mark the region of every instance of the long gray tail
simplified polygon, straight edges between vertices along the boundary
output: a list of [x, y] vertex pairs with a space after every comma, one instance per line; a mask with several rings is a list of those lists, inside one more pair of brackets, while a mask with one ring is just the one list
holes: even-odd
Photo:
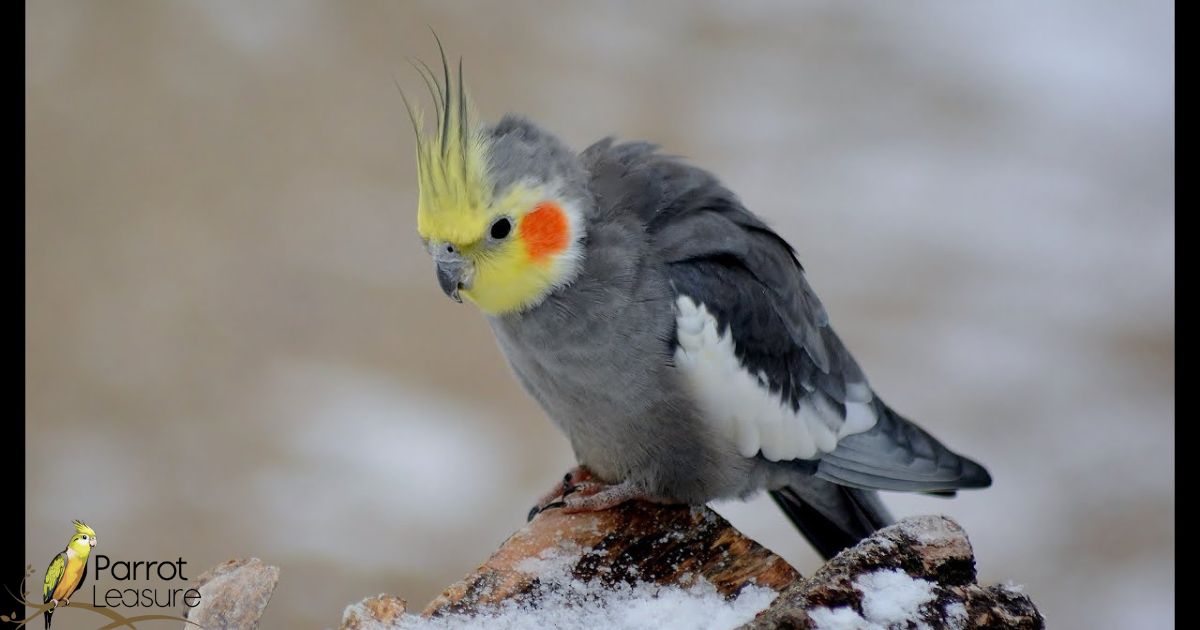
[[845, 548], [855, 545], [878, 529], [891, 524], [893, 519], [874, 491], [843, 486], [814, 477], [771, 492], [770, 496], [799, 530], [827, 561]]

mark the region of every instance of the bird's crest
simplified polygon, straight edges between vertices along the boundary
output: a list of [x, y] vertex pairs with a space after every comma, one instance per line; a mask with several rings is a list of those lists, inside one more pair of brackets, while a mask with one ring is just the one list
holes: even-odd
[[85, 534], [94, 538], [96, 535], [93, 529], [81, 521], [77, 520], [74, 520], [73, 523], [77, 534]]
[[429, 89], [436, 117], [433, 133], [425, 133], [422, 113], [400, 92], [415, 132], [419, 190], [418, 230], [423, 237], [456, 242], [470, 242], [481, 235], [488, 220], [486, 210], [491, 194], [486, 171], [486, 140], [473, 121], [473, 108], [464, 86], [461, 57], [458, 66], [456, 85], [451, 79], [451, 71], [439, 38], [438, 45], [442, 63], [442, 79], [440, 83], [429, 66], [418, 60], [412, 62]]

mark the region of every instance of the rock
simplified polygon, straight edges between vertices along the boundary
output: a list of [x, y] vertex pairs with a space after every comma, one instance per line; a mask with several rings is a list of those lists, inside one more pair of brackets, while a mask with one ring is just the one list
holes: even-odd
[[830, 560], [810, 578], [796, 581], [750, 623], [743, 626], [743, 630], [761, 630], [781, 628], [816, 628], [828, 626], [872, 628], [914, 627], [921, 623], [934, 628], [1043, 629], [1046, 623], [1028, 596], [1008, 586], [977, 586], [973, 551], [963, 529], [955, 522], [943, 516], [923, 516], [903, 520], [880, 531]]
[[546, 563], [567, 563], [570, 574], [584, 582], [599, 580], [602, 584], [649, 582], [687, 587], [702, 577], [728, 598], [750, 584], [781, 591], [800, 576], [780, 557], [744, 536], [711, 509], [632, 502], [604, 512], [569, 514], [554, 509], [543, 512], [507, 540], [483, 565], [449, 588], [424, 609], [423, 616], [475, 612], [506, 600], [526, 598], [537, 594], [539, 572], [546, 569]]
[[390, 595], [381, 594], [376, 596], [366, 598], [356, 604], [352, 604], [345, 609], [339, 630], [379, 630], [392, 627], [399, 621], [406, 611], [407, 601]]
[[[226, 628], [252, 629], [257, 627], [260, 619], [276, 587], [279, 576], [279, 568], [263, 564], [258, 558], [230, 560], [202, 574], [198, 579], [197, 588], [201, 595], [199, 605], [186, 610], [185, 618], [205, 629]], [[184, 624], [184, 628], [196, 628], [190, 624]]]
[[569, 515], [553, 509], [542, 513], [503, 543], [488, 560], [429, 604], [419, 616], [405, 613], [405, 601], [382, 594], [346, 608], [340, 630], [392, 630], [437, 627], [600, 627], [711, 626], [755, 630], [783, 628], [850, 628], [876, 630], [896, 628], [1015, 629], [1041, 630], [1046, 624], [1029, 597], [1012, 586], [978, 586], [972, 548], [960, 525], [940, 515], [910, 518], [883, 529], [824, 564], [806, 580], [779, 557], [741, 534], [714, 512], [704, 507], [666, 506], [631, 502], [608, 511]]

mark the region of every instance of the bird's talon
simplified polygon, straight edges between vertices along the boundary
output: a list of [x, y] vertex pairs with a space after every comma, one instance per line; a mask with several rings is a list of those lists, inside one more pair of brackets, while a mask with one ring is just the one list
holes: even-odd
[[534, 516], [538, 516], [542, 512], [555, 508], [564, 508], [567, 503], [562, 500], [553, 500], [555, 501], [544, 505], [534, 505], [533, 508], [529, 508], [529, 514], [526, 518], [526, 522], [533, 521]]
[[574, 485], [571, 489], [571, 495], [576, 496], [585, 497], [593, 495], [612, 487], [608, 484], [594, 481], [586, 481]]
[[572, 481], [575, 471], [570, 471], [564, 475], [561, 487], [561, 496], [566, 496], [575, 490], [575, 485]]

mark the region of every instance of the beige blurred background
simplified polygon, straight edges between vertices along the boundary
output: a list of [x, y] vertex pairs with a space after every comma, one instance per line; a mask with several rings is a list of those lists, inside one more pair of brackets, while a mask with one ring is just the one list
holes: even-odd
[[[283, 568], [265, 628], [333, 627], [345, 604], [385, 590], [420, 605], [474, 566], [523, 521], [529, 503], [571, 464], [568, 446], [511, 377], [481, 315], [442, 296], [415, 234], [412, 138], [392, 76], [417, 95], [423, 87], [405, 59], [436, 59], [430, 24], [464, 66], [481, 113], [524, 112], [579, 148], [607, 134], [654, 141], [714, 171], [796, 246], [839, 331], [885, 398], [952, 446], [988, 464], [996, 486], [951, 501], [887, 495], [897, 515], [943, 511], [962, 521], [973, 538], [983, 580], [1022, 583], [1056, 628], [1169, 628], [1174, 600], [1174, 16], [1171, 2], [794, 3], [779, 1], [626, 3], [227, 2], [26, 2], [26, 554], [40, 571], [83, 517], [99, 530], [100, 552], [121, 559], [185, 558], [195, 572], [235, 555], [257, 555]], [[739, 526], [811, 574], [819, 560], [768, 499], [716, 506]], [[92, 627], [93, 617], [78, 613], [56, 616], [56, 628]]]

